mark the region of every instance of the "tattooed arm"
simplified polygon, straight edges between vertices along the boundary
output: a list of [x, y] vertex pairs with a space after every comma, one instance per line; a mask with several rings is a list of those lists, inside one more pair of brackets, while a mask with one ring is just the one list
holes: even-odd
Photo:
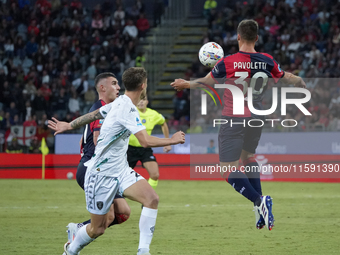
[[79, 128], [96, 120], [105, 118], [101, 115], [99, 109], [98, 109], [94, 111], [86, 114], [77, 118], [71, 122], [70, 123], [66, 122], [60, 121], [54, 118], [53, 119], [48, 121], [48, 127], [53, 130], [56, 131], [54, 135], [65, 132], [65, 131]]

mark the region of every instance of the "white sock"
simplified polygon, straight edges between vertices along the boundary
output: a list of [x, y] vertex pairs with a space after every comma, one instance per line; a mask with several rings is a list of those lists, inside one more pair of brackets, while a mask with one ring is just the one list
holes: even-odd
[[72, 243], [69, 245], [68, 250], [70, 253], [74, 254], [78, 254], [79, 251], [83, 249], [86, 245], [93, 241], [94, 239], [89, 236], [86, 230], [86, 226], [89, 224], [82, 226], [78, 231], [76, 236]]
[[143, 207], [141, 214], [139, 225], [140, 231], [140, 237], [138, 250], [149, 251], [149, 247], [152, 239], [156, 221], [157, 215], [158, 210], [145, 207]]

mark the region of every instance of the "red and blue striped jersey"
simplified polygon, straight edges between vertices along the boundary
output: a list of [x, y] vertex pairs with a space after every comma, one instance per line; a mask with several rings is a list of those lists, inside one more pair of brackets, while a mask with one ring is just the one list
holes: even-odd
[[[82, 157], [81, 161], [84, 162], [88, 161], [93, 156], [95, 149], [95, 145], [93, 141], [93, 132], [95, 131], [99, 131], [103, 122], [103, 118], [90, 123], [85, 126], [85, 129], [83, 133], [83, 136], [81, 148], [81, 153]], [[98, 109], [104, 105], [106, 104], [105, 103], [102, 99], [99, 100], [93, 104], [89, 111], [90, 112], [92, 112]]]
[[[276, 82], [284, 76], [284, 71], [282, 71], [279, 65], [270, 54], [262, 53], [251, 53], [239, 51], [238, 53], [231, 55], [225, 57], [218, 62], [210, 73], [217, 83], [224, 83], [227, 79], [228, 84], [232, 84], [244, 91], [246, 97], [248, 93], [244, 89], [245, 82], [253, 88], [253, 105], [255, 109], [262, 110], [262, 102], [264, 94], [267, 88], [266, 78], [273, 78]], [[244, 115], [233, 115], [233, 98], [230, 90], [226, 88], [223, 95], [224, 105], [222, 115], [224, 116], [249, 117], [252, 115], [248, 108], [246, 99], [244, 105]], [[261, 78], [263, 79], [256, 79]]]

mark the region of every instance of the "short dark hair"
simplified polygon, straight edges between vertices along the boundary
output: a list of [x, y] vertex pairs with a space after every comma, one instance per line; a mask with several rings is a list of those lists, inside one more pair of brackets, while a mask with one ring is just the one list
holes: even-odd
[[95, 80], [94, 81], [95, 87], [98, 91], [98, 87], [97, 87], [99, 82], [101, 81], [99, 80], [105, 79], [111, 77], [116, 78], [116, 77], [113, 73], [109, 72], [103, 72], [105, 73], [100, 73], [100, 74], [96, 76]]
[[255, 42], [258, 34], [258, 24], [255, 20], [249, 19], [245, 19], [247, 20], [242, 20], [239, 24], [237, 30], [237, 32], [243, 40], [251, 42]]
[[139, 86], [140, 86], [146, 81], [147, 75], [146, 70], [142, 67], [132, 67], [128, 69], [123, 73], [122, 80], [127, 91], [133, 91], [137, 90]]

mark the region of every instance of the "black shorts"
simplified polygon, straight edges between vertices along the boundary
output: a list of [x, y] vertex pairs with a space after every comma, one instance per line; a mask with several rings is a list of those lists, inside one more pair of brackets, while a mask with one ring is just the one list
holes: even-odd
[[[244, 150], [251, 153], [255, 153], [257, 147], [261, 136], [262, 131], [262, 127], [251, 127], [248, 125], [248, 121], [256, 118], [251, 117], [230, 117], [222, 116], [222, 118], [227, 120], [229, 123], [221, 125], [218, 138], [219, 144], [219, 158], [220, 162], [232, 162], [240, 159], [241, 154], [242, 150]], [[258, 126], [262, 125], [260, 121], [253, 120], [250, 124], [253, 126]], [[233, 125], [231, 127], [231, 120], [233, 121]], [[235, 124], [235, 122], [241, 123], [243, 124]], [[245, 125], [242, 123], [245, 122]]]
[[[81, 160], [78, 165], [77, 169], [76, 178], [78, 184], [84, 191], [84, 180], [87, 168]], [[114, 198], [115, 199], [120, 198], [124, 198], [124, 197], [117, 194], [116, 194]]]
[[127, 153], [127, 159], [130, 167], [133, 168], [135, 167], [139, 160], [142, 164], [146, 162], [156, 161], [156, 159], [154, 155], [153, 154], [153, 150], [150, 148], [137, 147], [131, 146], [129, 145]]

